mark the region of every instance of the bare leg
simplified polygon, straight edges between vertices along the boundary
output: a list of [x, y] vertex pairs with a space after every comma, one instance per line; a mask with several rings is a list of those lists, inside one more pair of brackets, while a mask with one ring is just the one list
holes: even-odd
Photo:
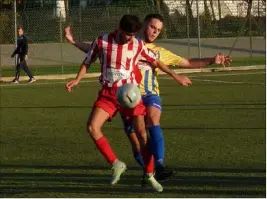
[[101, 131], [101, 129], [104, 123], [108, 120], [110, 116], [107, 112], [100, 108], [96, 107], [94, 107], [92, 111], [88, 120], [87, 125], [88, 132], [91, 137], [95, 143], [98, 149], [108, 162], [112, 164], [113, 166], [113, 173], [111, 181], [111, 184], [116, 184], [120, 179], [120, 175], [126, 170], [126, 166], [124, 162], [119, 161], [117, 157], [113, 151], [108, 141]]

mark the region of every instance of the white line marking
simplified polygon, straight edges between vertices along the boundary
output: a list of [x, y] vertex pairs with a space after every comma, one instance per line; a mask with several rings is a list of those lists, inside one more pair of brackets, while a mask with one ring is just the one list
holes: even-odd
[[[69, 81], [61, 81], [57, 82], [47, 82], [37, 83], [39, 82], [33, 83], [20, 83], [16, 84], [12, 83], [0, 84], [0, 87], [5, 87], [20, 86], [29, 86], [42, 85], [46, 85], [61, 84], [65, 84]], [[80, 83], [98, 82], [98, 80], [83, 80], [85, 81], [81, 81]]]
[[[68, 82], [67, 80], [65, 81], [53, 82], [53, 79], [52, 82], [42, 82], [40, 83], [36, 82], [31, 84], [27, 83], [11, 84], [12, 83], [0, 84], [0, 87], [7, 87], [18, 86], [22, 86], [47, 85], [60, 84], [64, 84]], [[264, 74], [267, 72], [263, 71], [265, 72], [246, 73], [232, 73], [222, 74], [204, 75], [189, 75], [186, 77], [209, 77], [224, 76], [228, 76], [245, 75], [253, 75]], [[207, 80], [195, 79], [193, 80], [202, 81], [211, 81], [223, 83], [231, 83], [248, 84], [256, 84], [265, 85], [264, 83], [260, 83], [256, 82], [257, 83], [236, 82], [232, 82], [213, 80]], [[79, 82], [81, 83], [98, 82], [98, 79], [94, 79], [96, 80], [86, 80]], [[158, 79], [164, 79], [171, 80], [171, 78], [167, 77], [161, 77]]]
[[221, 83], [236, 84], [247, 84], [251, 85], [251, 84], [255, 85], [253, 84], [258, 85], [265, 85], [265, 83], [253, 82], [237, 82], [227, 81], [213, 80], [203, 79], [199, 79], [191, 78], [191, 79], [196, 81], [211, 82]]
[[[199, 74], [201, 75], [185, 75], [188, 77], [201, 77], [199, 76], [204, 77], [209, 77], [224, 76], [229, 76], [244, 75], [249, 75], [254, 74], [252, 75], [262, 74], [266, 74], [265, 70], [264, 72], [260, 72], [248, 73], [235, 73], [219, 74], [203, 75]], [[160, 79], [165, 79], [164, 77]]]
[[[261, 85], [265, 85], [265, 83], [255, 82], [239, 82], [227, 81], [217, 80], [201, 79], [191, 78], [194, 77], [211, 77], [226, 76], [230, 76], [251, 75], [266, 74], [265, 70], [264, 72], [247, 73], [238, 73], [222, 74], [205, 75], [189, 75], [186, 77], [190, 77], [191, 80], [207, 82], [214, 82], [221, 83], [236, 84], [240, 84]], [[164, 77], [160, 79], [172, 80], [172, 78], [170, 77]]]

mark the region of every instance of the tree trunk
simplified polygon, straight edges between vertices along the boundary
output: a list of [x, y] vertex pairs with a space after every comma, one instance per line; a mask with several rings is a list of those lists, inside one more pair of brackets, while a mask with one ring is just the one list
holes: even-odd
[[190, 2], [190, 0], [186, 0], [186, 7], [188, 11], [190, 19], [193, 19], [193, 14]]
[[253, 0], [247, 0], [248, 6], [247, 12], [247, 16], [250, 16], [251, 15], [252, 1]]
[[207, 0], [204, 0], [204, 4], [205, 16], [209, 18], [210, 16], [210, 14], [207, 3]]
[[68, 21], [69, 11], [68, 13], [69, 9], [69, 4], [68, 0], [64, 0], [65, 8], [66, 21]]
[[212, 10], [212, 16], [213, 20], [216, 20], [216, 16], [215, 15], [213, 2], [214, 1], [210, 0], [211, 12]]
[[[158, 12], [159, 13], [165, 17], [166, 18], [164, 10], [162, 9], [163, 1], [164, 0], [155, 0], [155, 4]], [[166, 25], [165, 24], [165, 28], [164, 26], [161, 33], [163, 39], [167, 39], [167, 35], [166, 28], [165, 29]]]

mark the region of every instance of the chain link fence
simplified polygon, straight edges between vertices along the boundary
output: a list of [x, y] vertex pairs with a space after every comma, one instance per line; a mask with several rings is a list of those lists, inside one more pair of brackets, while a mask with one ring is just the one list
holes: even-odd
[[24, 27], [24, 31], [29, 40], [29, 65], [35, 68], [35, 75], [41, 74], [48, 69], [53, 73], [59, 74], [76, 72], [80, 62], [82, 61], [85, 55], [64, 40], [64, 27], [70, 25], [73, 31], [75, 38], [81, 41], [89, 42], [96, 38], [98, 35], [112, 31], [117, 27], [120, 19], [123, 15], [128, 13], [135, 14], [142, 19], [149, 13], [161, 13], [165, 19], [165, 25], [161, 35], [157, 43], [179, 55], [187, 58], [213, 56], [218, 52], [229, 54], [234, 57], [242, 57], [265, 56], [266, 5], [263, 0], [253, 1], [251, 12], [251, 17], [247, 17], [247, 4], [235, 3], [238, 1], [208, 1], [210, 0], [189, 1], [173, 0], [166, 0], [164, 4], [147, 4], [131, 6], [115, 5], [96, 7], [77, 7], [69, 6], [68, 9], [58, 9], [56, 6], [47, 8], [42, 7], [31, 9], [18, 10], [15, 14], [13, 10], [0, 11], [0, 36], [1, 50], [0, 68], [9, 68], [14, 64], [14, 60], [9, 58], [15, 47], [15, 36], [16, 26], [21, 25]]

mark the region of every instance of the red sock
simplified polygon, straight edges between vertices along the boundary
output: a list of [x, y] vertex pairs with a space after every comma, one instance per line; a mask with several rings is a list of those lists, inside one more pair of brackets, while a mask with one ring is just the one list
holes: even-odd
[[108, 162], [112, 164], [117, 158], [117, 157], [111, 148], [111, 147], [108, 141], [105, 137], [106, 136], [102, 136], [101, 138], [95, 141], [96, 146], [98, 149], [102, 154]]
[[146, 147], [141, 150], [145, 166], [145, 172], [148, 173], [153, 173], [154, 171], [154, 159], [152, 153], [151, 154], [150, 150], [146, 149], [148, 148]]

